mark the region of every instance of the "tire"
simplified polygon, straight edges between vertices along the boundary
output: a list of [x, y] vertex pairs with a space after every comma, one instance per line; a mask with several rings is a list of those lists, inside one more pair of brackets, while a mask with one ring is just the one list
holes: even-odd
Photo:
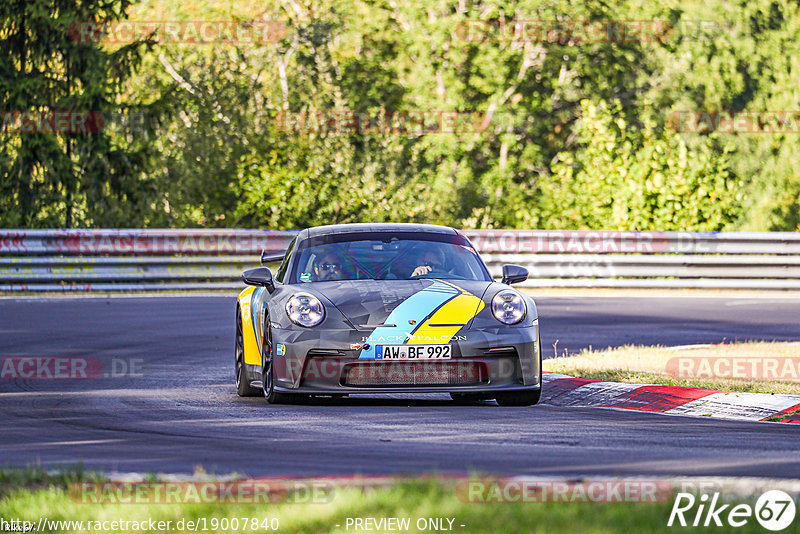
[[262, 341], [262, 389], [261, 393], [270, 404], [283, 404], [290, 403], [293, 399], [289, 395], [278, 393], [274, 390], [274, 374], [272, 364], [272, 342], [271, 329], [268, 318], [265, 318], [264, 337]]
[[261, 396], [262, 392], [259, 388], [254, 388], [250, 386], [249, 380], [246, 375], [246, 369], [244, 363], [244, 352], [243, 329], [240, 310], [237, 305], [236, 312], [236, 328], [235, 351], [235, 382], [238, 395], [242, 397], [250, 397]]
[[525, 391], [502, 393], [498, 394], [496, 398], [497, 403], [501, 406], [516, 407], [537, 405], [540, 399], [543, 385], [542, 380], [542, 355], [540, 337], [537, 340], [537, 346], [539, 350], [539, 366], [540, 372], [539, 379], [540, 389], [532, 391]]

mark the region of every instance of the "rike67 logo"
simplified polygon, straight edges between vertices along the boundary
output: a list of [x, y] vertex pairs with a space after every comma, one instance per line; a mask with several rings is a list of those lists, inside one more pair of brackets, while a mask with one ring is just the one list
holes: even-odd
[[770, 490], [761, 495], [753, 506], [746, 504], [733, 505], [729, 503], [725, 504], [721, 502], [719, 493], [715, 493], [710, 497], [705, 493], [697, 497], [693, 494], [680, 492], [676, 496], [669, 518], [667, 526], [691, 526], [696, 527], [721, 526], [740, 527], [748, 524], [753, 518], [764, 528], [771, 531], [781, 531], [790, 526], [795, 519], [796, 507], [794, 500], [790, 495], [780, 490]]

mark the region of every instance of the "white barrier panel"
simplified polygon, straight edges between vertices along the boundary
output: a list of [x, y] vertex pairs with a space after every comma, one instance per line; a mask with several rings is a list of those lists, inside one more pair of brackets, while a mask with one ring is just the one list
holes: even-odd
[[[736, 233], [510, 230], [463, 230], [483, 256], [493, 276], [500, 278], [503, 263], [524, 265], [531, 274], [521, 287], [701, 288], [800, 289], [800, 233]], [[243, 270], [258, 265], [261, 251], [278, 252], [285, 250], [297, 231], [251, 230], [156, 230], [123, 229], [119, 230], [0, 230], [0, 292], [35, 291], [67, 291], [236, 289], [242, 286], [239, 276]]]
[[[481, 254], [511, 253], [532, 254], [602, 254], [625, 253], [650, 254], [800, 254], [800, 233], [784, 232], [763, 233], [721, 232], [650, 232], [526, 230], [462, 230]], [[298, 231], [201, 229], [193, 230], [131, 229], [105, 230], [0, 230], [0, 254], [136, 254], [159, 255], [182, 254], [259, 254], [262, 250], [277, 251], [283, 250]]]

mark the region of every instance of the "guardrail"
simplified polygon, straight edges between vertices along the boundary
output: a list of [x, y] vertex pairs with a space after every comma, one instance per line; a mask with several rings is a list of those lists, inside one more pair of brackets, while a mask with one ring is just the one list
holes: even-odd
[[[528, 268], [532, 276], [521, 287], [724, 288], [773, 289], [800, 289], [800, 233], [732, 233], [514, 230], [464, 230], [498, 279], [504, 263], [517, 263]], [[244, 269], [257, 265], [262, 250], [276, 252], [284, 250], [296, 232], [264, 230], [0, 230], [0, 292], [234, 289], [242, 287], [239, 277]]]

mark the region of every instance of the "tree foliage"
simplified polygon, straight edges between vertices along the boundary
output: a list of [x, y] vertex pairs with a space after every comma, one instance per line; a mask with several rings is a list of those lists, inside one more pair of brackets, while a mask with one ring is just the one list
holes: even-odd
[[682, 230], [688, 228], [706, 231], [721, 230], [735, 219], [742, 195], [729, 175], [726, 153], [718, 157], [707, 143], [690, 151], [685, 141], [677, 133], [659, 134], [652, 124], [646, 124], [639, 139], [631, 139], [625, 120], [614, 115], [620, 109], [583, 101], [581, 122], [576, 129], [581, 147], [578, 151], [566, 151], [558, 155], [553, 166], [553, 179], [542, 185], [542, 205], [546, 218], [560, 228], [595, 228], [653, 230]]
[[[137, 108], [122, 102], [119, 97], [126, 89], [125, 83], [141, 59], [143, 43], [133, 43], [113, 51], [105, 50], [95, 43], [78, 38], [75, 32], [80, 23], [88, 21], [114, 21], [124, 16], [129, 1], [84, 0], [80, 2], [43, 0], [8, 0], [0, 3], [0, 108], [4, 118], [0, 138], [0, 224], [7, 226], [34, 227], [38, 226], [141, 225], [149, 221], [157, 195], [153, 178], [145, 173], [150, 145], [143, 138], [133, 139], [128, 121]], [[26, 116], [44, 118], [40, 121], [26, 120]], [[56, 114], [64, 119], [60, 124]]]
[[[39, 76], [20, 73], [19, 18], [41, 16], [43, 51], [28, 55], [43, 67], [57, 46], [58, 27], [80, 17], [117, 18], [128, 5], [119, 0], [109, 12], [90, 2], [57, 23], [43, 1], [19, 3], [6, 10], [3, 38], [12, 59], [3, 67], [5, 107], [58, 102], [58, 95], [98, 100], [79, 105], [119, 105], [121, 86], [126, 100], [153, 106], [155, 132], [91, 149], [97, 169], [87, 174], [78, 157], [46, 159], [68, 138], [10, 137], [0, 159], [5, 173], [1, 224], [28, 226], [61, 225], [71, 209], [75, 224], [102, 226], [125, 225], [296, 228], [309, 225], [355, 221], [424, 221], [466, 227], [612, 228], [627, 229], [797, 229], [800, 222], [797, 134], [677, 133], [669, 117], [680, 111], [741, 111], [798, 110], [799, 5], [771, 0], [710, 0], [710, 5], [682, 0], [656, 4], [642, 0], [465, 0], [404, 3], [393, 0], [307, 0], [147, 2], [131, 6], [126, 15], [137, 20], [272, 20], [284, 25], [287, 33], [275, 43], [159, 44], [145, 54], [135, 77], [118, 76], [135, 63], [137, 46], [112, 51], [96, 46], [68, 51], [82, 57], [98, 86], [83, 82], [57, 95], [10, 81]], [[361, 114], [375, 118], [419, 114], [434, 118], [438, 112], [457, 112], [469, 118], [456, 133], [358, 131], [351, 128], [287, 128], [286, 118]], [[601, 37], [580, 32], [580, 21], [654, 21], [637, 38]], [[515, 20], [547, 25], [545, 33], [515, 34]], [[51, 146], [50, 151], [31, 148], [35, 142]]]

